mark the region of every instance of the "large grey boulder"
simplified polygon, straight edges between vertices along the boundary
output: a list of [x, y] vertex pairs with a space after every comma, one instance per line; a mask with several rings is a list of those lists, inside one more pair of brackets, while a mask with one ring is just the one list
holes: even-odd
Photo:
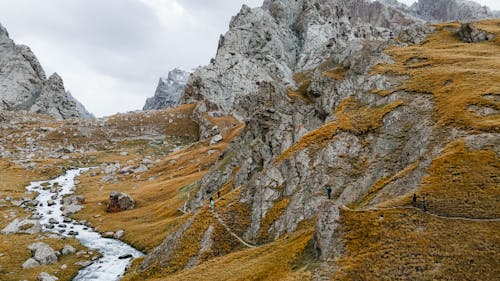
[[160, 78], [157, 88], [153, 97], [147, 99], [145, 104], [142, 110], [149, 110], [166, 108], [173, 107], [177, 105], [183, 92], [189, 77], [190, 73], [177, 68], [176, 68], [169, 72], [167, 78]]
[[93, 117], [70, 93], [65, 90], [63, 82], [60, 76], [56, 72], [47, 79], [43, 68], [34, 54], [28, 46], [15, 44], [10, 38], [6, 29], [0, 24], [0, 110], [13, 110], [11, 111], [24, 110], [41, 114], [49, 115], [57, 119], [65, 119], [74, 117], [81, 118], [91, 118]]
[[133, 209], [135, 205], [135, 203], [131, 196], [127, 194], [119, 192], [113, 191], [110, 194], [108, 202], [106, 211], [109, 212], [118, 212]]
[[28, 247], [31, 251], [34, 259], [43, 265], [53, 264], [57, 262], [58, 259], [56, 253], [48, 244], [41, 242], [35, 242], [37, 243], [30, 244]]

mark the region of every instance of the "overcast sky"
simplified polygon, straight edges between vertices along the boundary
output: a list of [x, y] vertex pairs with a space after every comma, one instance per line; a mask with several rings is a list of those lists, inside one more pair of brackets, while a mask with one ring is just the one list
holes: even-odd
[[[152, 96], [160, 76], [166, 76], [169, 70], [175, 67], [190, 71], [198, 66], [207, 64], [211, 58], [215, 56], [219, 34], [227, 32], [229, 19], [238, 12], [243, 2], [252, 7], [260, 6], [264, 0], [42, 0], [0, 0], [0, 23], [5, 26], [14, 41], [30, 46], [41, 63], [48, 75], [58, 72], [64, 80], [66, 88], [92, 112], [98, 117], [142, 108], [146, 98]], [[482, 0], [478, 2], [500, 10], [500, 0]], [[406, 0], [409, 5], [414, 1]]]

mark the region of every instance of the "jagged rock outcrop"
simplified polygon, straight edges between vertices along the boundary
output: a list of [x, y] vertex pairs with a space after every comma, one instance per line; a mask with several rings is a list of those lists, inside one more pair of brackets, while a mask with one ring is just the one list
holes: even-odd
[[177, 105], [183, 92], [189, 77], [190, 73], [177, 68], [168, 73], [168, 76], [165, 78], [160, 78], [157, 88], [153, 97], [147, 99], [145, 104], [142, 110], [149, 110], [166, 108], [173, 107]]
[[424, 20], [431, 22], [442, 22], [459, 20], [460, 21], [467, 21], [495, 17], [494, 13], [486, 6], [482, 6], [477, 2], [465, 0], [419, 0], [410, 6], [408, 6], [395, 0], [377, 0], [383, 3], [401, 10], [402, 11]]
[[492, 40], [494, 36], [490, 33], [484, 30], [479, 29], [476, 27], [471, 23], [465, 23], [463, 24], [462, 24], [457, 34], [464, 42], [473, 43], [481, 42], [484, 41], [488, 40]]
[[24, 45], [17, 45], [10, 39], [7, 31], [4, 27], [0, 25], [0, 110], [24, 110], [36, 113], [48, 115], [58, 119], [77, 118], [90, 118], [94, 117], [69, 93], [65, 89], [61, 78], [56, 72], [47, 79], [44, 70], [30, 48]]
[[[225, 113], [233, 111], [239, 100], [256, 92], [265, 82], [278, 81], [285, 86], [296, 86], [293, 76], [296, 72], [312, 68], [322, 63], [333, 53], [343, 53], [345, 57], [360, 47], [362, 40], [387, 40], [398, 37], [405, 41], [419, 40], [429, 29], [417, 20], [406, 16], [398, 10], [379, 3], [360, 0], [352, 1], [303, 1], [265, 1], [262, 7], [252, 9], [244, 5], [238, 15], [232, 18], [228, 32], [220, 38], [217, 55], [208, 66], [199, 68], [192, 75], [180, 102], [187, 102], [203, 100], [208, 111], [218, 111]], [[236, 109], [236, 115], [245, 115], [247, 111]]]

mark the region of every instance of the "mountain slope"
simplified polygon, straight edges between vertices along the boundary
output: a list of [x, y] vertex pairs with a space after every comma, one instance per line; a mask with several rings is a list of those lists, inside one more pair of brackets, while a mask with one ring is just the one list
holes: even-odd
[[70, 93], [65, 90], [61, 77], [55, 73], [47, 79], [44, 70], [29, 47], [22, 45], [17, 45], [10, 39], [7, 31], [4, 27], [0, 25], [0, 97], [1, 101], [0, 106], [0, 110], [23, 110], [48, 115], [58, 119], [65, 119], [74, 117], [79, 118], [91, 118], [93, 117]]
[[[171, 274], [179, 271], [179, 278], [186, 274], [207, 270], [217, 277], [221, 268], [206, 269], [204, 261], [213, 259], [213, 264], [228, 262], [226, 255], [236, 251], [252, 253], [222, 228], [216, 233], [218, 223], [207, 208], [207, 198], [220, 192], [223, 197], [216, 202], [215, 211], [233, 233], [248, 243], [262, 247], [305, 230], [314, 231], [314, 235], [302, 252], [292, 255], [287, 262], [310, 272], [313, 279], [331, 278], [341, 272], [340, 279], [351, 280], [356, 276], [375, 279], [386, 274], [392, 278], [428, 276], [456, 279], [470, 278], [469, 272], [451, 269], [466, 266], [469, 253], [488, 268], [476, 272], [475, 278], [483, 279], [495, 274], [495, 264], [479, 253], [473, 244], [478, 241], [470, 235], [481, 228], [480, 240], [488, 251], [498, 251], [493, 233], [499, 216], [499, 206], [487, 199], [498, 195], [498, 180], [494, 175], [498, 170], [498, 130], [500, 123], [498, 112], [498, 39], [466, 44], [458, 37], [459, 23], [428, 26], [413, 18], [379, 3], [339, 1], [266, 1], [262, 8], [250, 9], [246, 7], [232, 20], [229, 32], [221, 39], [217, 56], [209, 66], [197, 70], [189, 80], [182, 102], [199, 101], [195, 114], [199, 120], [218, 112], [231, 112], [246, 123], [246, 127], [217, 164], [197, 184], [189, 201], [190, 218], [146, 257], [136, 274]], [[432, 223], [432, 227], [415, 226], [415, 244], [400, 243], [401, 251], [377, 264], [377, 269], [370, 271], [370, 260], [362, 257], [378, 257], [380, 251], [394, 251], [384, 246], [410, 234], [403, 231], [381, 244], [376, 243], [385, 231], [396, 231], [401, 224], [411, 223], [405, 219], [397, 220], [395, 214]], [[465, 229], [453, 239], [436, 239], [444, 246], [437, 251], [425, 251], [425, 257], [399, 259], [438, 234], [447, 220], [457, 221], [449, 231]], [[476, 27], [499, 38], [498, 21], [478, 22]], [[447, 247], [454, 248], [461, 238], [470, 241], [464, 254], [457, 251], [446, 252]], [[200, 122], [202, 133], [208, 136], [218, 132]], [[412, 208], [411, 195], [418, 193], [419, 208]], [[443, 163], [464, 156], [454, 166], [442, 167]], [[481, 220], [481, 210], [492, 208], [487, 220]], [[470, 178], [449, 170], [470, 170]], [[247, 269], [237, 263], [233, 280], [238, 280], [238, 271]], [[424, 194], [430, 211], [426, 213], [421, 209]], [[361, 243], [370, 243], [368, 253], [357, 247]], [[441, 190], [443, 185], [459, 185], [459, 189]], [[371, 241], [355, 235], [361, 228]], [[488, 155], [488, 161], [478, 161], [475, 155]], [[442, 177], [443, 170], [452, 173], [451, 178]], [[479, 169], [469, 169], [469, 163], [477, 163]], [[437, 259], [443, 255], [451, 255], [453, 259]], [[327, 187], [331, 188], [331, 200], [327, 195]], [[438, 183], [428, 185], [433, 177]], [[376, 215], [381, 222], [371, 222]], [[482, 186], [486, 195], [479, 196]], [[439, 162], [450, 154], [450, 159]]]

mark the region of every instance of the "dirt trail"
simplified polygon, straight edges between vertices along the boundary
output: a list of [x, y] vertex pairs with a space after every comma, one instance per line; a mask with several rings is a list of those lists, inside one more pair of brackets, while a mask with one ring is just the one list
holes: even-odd
[[[460, 220], [478, 222], [499, 222], [500, 218], [487, 218], [481, 219], [477, 218], [457, 217], [452, 217], [439, 215], [426, 211], [425, 213], [431, 216], [450, 220]], [[360, 212], [365, 211], [376, 211], [385, 210], [398, 209], [402, 210], [411, 209], [422, 211], [422, 209], [415, 207], [409, 206], [393, 207], [379, 208], [373, 207], [356, 210], [354, 210], [344, 205], [340, 208], [343, 208], [350, 211]]]
[[247, 247], [252, 248], [256, 248], [257, 246], [251, 244], [245, 241], [231, 230], [226, 224], [220, 217], [216, 211], [212, 208], [210, 208], [210, 210], [221, 225], [225, 227], [225, 228], [231, 235], [237, 239], [244, 245]]

